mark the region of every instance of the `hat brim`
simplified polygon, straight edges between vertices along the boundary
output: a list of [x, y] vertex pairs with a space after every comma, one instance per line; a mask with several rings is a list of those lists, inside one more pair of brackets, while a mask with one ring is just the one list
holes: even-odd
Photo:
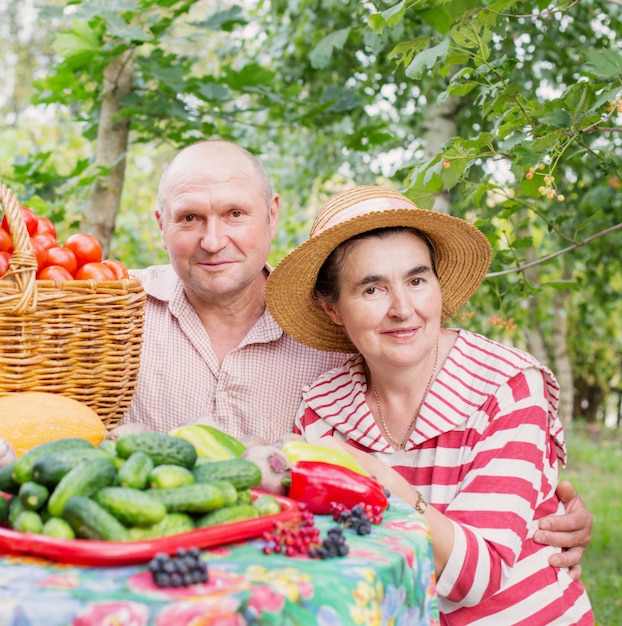
[[298, 342], [322, 351], [352, 353], [357, 351], [342, 327], [334, 323], [319, 305], [314, 302], [313, 293], [319, 270], [328, 257], [340, 244], [356, 235], [376, 229], [400, 226], [415, 228], [427, 234], [435, 247], [437, 272], [441, 287], [443, 303], [443, 322], [445, 322], [467, 302], [485, 277], [492, 257], [492, 249], [487, 239], [479, 229], [465, 221], [436, 211], [405, 207], [366, 213], [335, 225], [310, 238], [286, 256], [276, 267], [267, 279], [266, 300], [269, 311], [284, 331]]

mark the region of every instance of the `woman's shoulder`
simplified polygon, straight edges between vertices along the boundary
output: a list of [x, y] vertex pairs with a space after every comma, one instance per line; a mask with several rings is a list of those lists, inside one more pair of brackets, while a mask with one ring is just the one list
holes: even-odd
[[326, 389], [327, 387], [342, 386], [355, 382], [359, 382], [365, 379], [364, 362], [362, 355], [357, 354], [352, 356], [343, 363], [326, 371], [320, 375], [303, 389], [303, 393], [320, 388]]

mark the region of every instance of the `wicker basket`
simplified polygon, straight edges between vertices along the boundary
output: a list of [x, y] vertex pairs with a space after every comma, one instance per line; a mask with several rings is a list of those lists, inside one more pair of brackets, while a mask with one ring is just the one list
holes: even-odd
[[99, 415], [108, 430], [116, 426], [131, 402], [136, 383], [142, 342], [145, 293], [139, 280], [134, 278], [116, 281], [77, 280], [61, 282], [36, 280], [37, 264], [16, 196], [5, 186], [0, 184], [0, 201], [8, 222], [14, 248], [8, 273], [0, 280], [0, 395], [22, 391], [42, 391], [62, 394], [80, 401], [89, 406]]

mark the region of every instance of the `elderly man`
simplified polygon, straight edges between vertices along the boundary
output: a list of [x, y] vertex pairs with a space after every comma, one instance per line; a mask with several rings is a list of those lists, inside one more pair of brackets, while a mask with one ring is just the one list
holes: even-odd
[[[180, 424], [195, 420], [210, 421], [236, 437], [256, 434], [271, 443], [292, 430], [293, 420], [300, 403], [302, 387], [325, 371], [343, 363], [348, 355], [322, 352], [303, 346], [284, 333], [265, 308], [264, 288], [269, 270], [266, 264], [270, 246], [276, 232], [279, 213], [279, 199], [258, 159], [242, 148], [227, 141], [202, 141], [184, 148], [172, 159], [161, 178], [156, 214], [163, 245], [169, 255], [171, 265], [155, 266], [134, 272], [142, 281], [147, 293], [144, 340], [138, 382], [132, 404], [118, 432], [137, 425], [150, 430], [165, 432]], [[535, 540], [552, 545], [571, 548], [551, 557], [553, 566], [570, 567], [573, 578], [581, 576], [580, 560], [590, 537], [592, 517], [569, 483], [561, 483], [558, 493], [568, 514], [543, 518]]]

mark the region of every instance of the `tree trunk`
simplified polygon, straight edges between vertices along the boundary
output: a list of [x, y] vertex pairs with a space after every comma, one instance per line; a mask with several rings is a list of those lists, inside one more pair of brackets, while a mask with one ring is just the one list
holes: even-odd
[[[560, 395], [558, 413], [564, 428], [568, 428], [572, 422], [574, 397], [574, 384], [571, 359], [569, 355], [567, 337], [567, 316], [566, 312], [570, 299], [570, 290], [566, 289], [557, 292], [554, 301], [554, 307], [553, 350], [556, 376], [560, 385]], [[570, 273], [564, 263], [563, 276], [565, 280], [570, 277]]]
[[[424, 142], [424, 157], [427, 162], [442, 152], [442, 146], [451, 139], [457, 136], [457, 125], [456, 121], [460, 100], [456, 97], [449, 97], [439, 104], [432, 104], [428, 105], [425, 127]], [[450, 208], [450, 195], [446, 190], [436, 196], [433, 209], [443, 213], [449, 214]]]
[[129, 50], [106, 66], [104, 74], [103, 96], [95, 152], [95, 163], [97, 167], [105, 168], [109, 171], [91, 185], [89, 201], [81, 225], [81, 231], [94, 235], [101, 242], [105, 257], [109, 255], [110, 244], [114, 231], [116, 218], [119, 210], [126, 166], [126, 154], [129, 140], [130, 118], [120, 116], [123, 98], [132, 90], [133, 70], [132, 50]]

